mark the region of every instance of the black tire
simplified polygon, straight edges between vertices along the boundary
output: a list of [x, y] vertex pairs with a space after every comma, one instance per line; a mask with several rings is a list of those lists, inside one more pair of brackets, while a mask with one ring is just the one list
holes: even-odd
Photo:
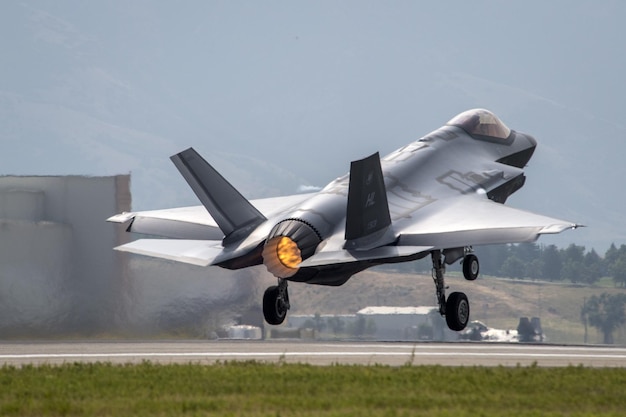
[[280, 292], [278, 286], [270, 286], [265, 292], [263, 298], [263, 309], [264, 317], [267, 323], [273, 325], [279, 325], [283, 323], [287, 314], [284, 301], [280, 297]]
[[479, 262], [477, 257], [473, 254], [469, 254], [464, 257], [463, 262], [463, 274], [466, 280], [474, 281], [478, 277], [479, 273]]
[[450, 329], [454, 331], [461, 331], [466, 327], [469, 321], [470, 311], [470, 305], [467, 296], [461, 292], [452, 292], [446, 302], [446, 313], [445, 315], [447, 324]]

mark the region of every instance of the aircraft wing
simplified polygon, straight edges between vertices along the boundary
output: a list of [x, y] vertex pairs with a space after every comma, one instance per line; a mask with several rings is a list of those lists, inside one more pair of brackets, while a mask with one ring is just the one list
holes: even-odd
[[396, 232], [399, 236], [398, 246], [431, 246], [437, 248], [450, 248], [477, 245], [530, 242], [536, 240], [541, 234], [554, 234], [581, 226], [570, 222], [541, 215], [493, 202], [481, 195], [475, 194], [440, 200], [412, 213], [409, 218], [398, 221]]
[[[175, 239], [206, 240], [221, 240], [224, 236], [217, 223], [208, 212], [204, 206], [180, 207], [179, 208], [123, 213], [111, 217], [106, 220], [115, 223], [130, 223], [126, 231]], [[249, 201], [267, 218], [271, 217], [309, 198], [311, 193], [253, 200]]]
[[218, 256], [222, 253], [223, 249], [221, 245], [221, 241], [215, 240], [197, 240], [175, 239], [140, 239], [114, 248], [119, 251], [154, 257], [200, 266], [207, 266], [213, 264]]
[[341, 236], [333, 237], [334, 244], [327, 245], [302, 263], [300, 267], [315, 267], [362, 261], [372, 261], [417, 255], [435, 249], [447, 249], [478, 245], [530, 242], [536, 240], [541, 234], [556, 234], [568, 229], [579, 227], [581, 225], [514, 208], [489, 200], [483, 195], [474, 194], [443, 199], [415, 211], [406, 218], [398, 220], [394, 223], [393, 227], [398, 239], [394, 245], [365, 250], [348, 250], [339, 248]]

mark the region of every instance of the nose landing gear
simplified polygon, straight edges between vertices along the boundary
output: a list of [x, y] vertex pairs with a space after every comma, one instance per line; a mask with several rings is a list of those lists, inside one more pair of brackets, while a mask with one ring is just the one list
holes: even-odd
[[462, 264], [463, 268], [463, 272], [465, 279], [472, 281], [478, 277], [479, 273], [479, 264], [477, 256], [472, 253], [467, 253], [464, 257]]

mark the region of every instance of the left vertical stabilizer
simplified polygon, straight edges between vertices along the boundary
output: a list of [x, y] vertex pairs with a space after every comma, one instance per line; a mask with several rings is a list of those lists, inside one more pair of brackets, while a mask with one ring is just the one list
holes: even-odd
[[246, 237], [252, 230], [266, 219], [263, 215], [206, 161], [192, 148], [190, 148], [171, 157], [171, 159], [197, 196], [221, 229], [225, 236], [224, 243], [236, 241]]

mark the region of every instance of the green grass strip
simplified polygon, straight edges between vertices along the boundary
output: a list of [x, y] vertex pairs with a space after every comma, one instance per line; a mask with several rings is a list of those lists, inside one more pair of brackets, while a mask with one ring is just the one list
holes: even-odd
[[432, 366], [331, 366], [325, 367], [285, 364], [265, 364], [254, 362], [235, 362], [212, 365], [160, 365], [147, 363], [136, 365], [88, 364], [67, 364], [59, 366], [26, 366], [21, 368], [6, 366], [0, 368], [0, 416], [238, 416], [578, 416], [624, 416], [626, 412], [626, 369], [506, 367], [485, 367], [463, 368]]

